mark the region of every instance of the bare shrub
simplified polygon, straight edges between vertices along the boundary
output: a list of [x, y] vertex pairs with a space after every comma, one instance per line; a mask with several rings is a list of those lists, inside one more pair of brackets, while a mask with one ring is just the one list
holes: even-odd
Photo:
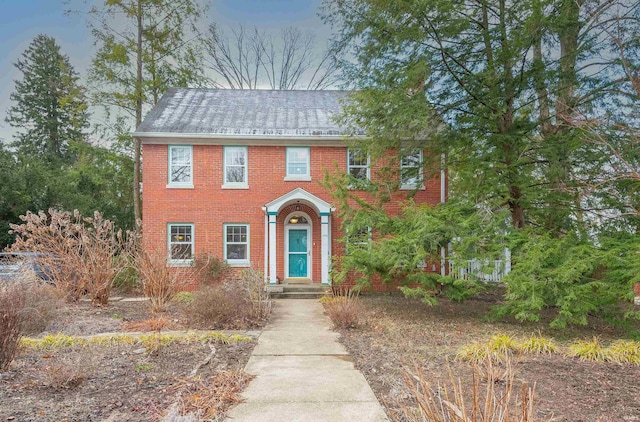
[[153, 312], [162, 312], [166, 310], [166, 307], [176, 294], [183, 290], [189, 279], [187, 271], [192, 268], [187, 267], [171, 267], [167, 265], [167, 259], [166, 254], [158, 251], [141, 251], [135, 255], [135, 262], [144, 296], [148, 298], [150, 307]]
[[264, 291], [264, 282], [262, 273], [252, 269], [247, 269], [239, 272], [237, 276], [217, 285], [202, 287], [194, 293], [193, 300], [187, 308], [187, 312], [191, 319], [205, 323], [211, 323], [227, 327], [243, 327], [260, 324], [267, 320], [271, 311], [271, 304], [268, 293]]
[[20, 328], [21, 333], [25, 335], [32, 335], [41, 333], [47, 328], [48, 324], [58, 316], [63, 302], [60, 291], [53, 286], [45, 284], [31, 284], [23, 287], [25, 294], [25, 302], [24, 307], [21, 313]]
[[192, 302], [187, 309], [187, 313], [190, 319], [204, 323], [211, 323], [225, 327], [237, 327], [242, 326], [247, 312], [246, 302], [242, 291], [238, 289], [237, 283], [228, 282], [222, 284], [211, 286], [205, 286], [194, 293], [194, 297]]
[[245, 300], [248, 300], [248, 304], [250, 309], [250, 313], [249, 317], [252, 322], [257, 323], [267, 320], [271, 314], [272, 304], [270, 299], [269, 292], [265, 290], [265, 285], [263, 273], [252, 268], [241, 270], [238, 276], [238, 280], [241, 287], [245, 293]]
[[326, 311], [336, 328], [354, 328], [358, 326], [360, 321], [361, 306], [357, 299], [346, 296], [337, 296], [323, 302]]
[[121, 231], [116, 229], [111, 221], [103, 218], [99, 212], [95, 211], [92, 218], [82, 216], [77, 210], [72, 213], [50, 209], [48, 213], [41, 212], [37, 214], [29, 212], [20, 218], [25, 223], [18, 225], [11, 225], [12, 233], [16, 234], [16, 241], [11, 247], [11, 251], [29, 251], [38, 253], [37, 262], [49, 278], [73, 300], [78, 300], [85, 292], [90, 296], [93, 303], [104, 305], [108, 302], [115, 276], [126, 266], [126, 259], [117, 259], [118, 255], [126, 254], [126, 245]]
[[22, 315], [26, 300], [26, 296], [24, 291], [20, 285], [12, 285], [0, 283], [0, 371], [4, 371], [13, 360], [18, 350], [21, 335], [20, 326]]
[[488, 421], [517, 422], [535, 422], [534, 399], [534, 388], [524, 381], [518, 385], [515, 380], [515, 370], [510, 360], [500, 363], [487, 359], [481, 364], [472, 365], [470, 378], [462, 380], [454, 375], [450, 366], [448, 370], [448, 376], [444, 383], [435, 384], [426, 378], [422, 369], [418, 366], [415, 375], [406, 370], [404, 382], [415, 401], [415, 408], [400, 403], [400, 415], [394, 415], [394, 420], [414, 422], [465, 422]]
[[199, 285], [211, 285], [219, 283], [223, 281], [231, 275], [231, 267], [223, 260], [217, 256], [204, 253], [197, 256], [194, 260], [193, 267], [199, 276]]

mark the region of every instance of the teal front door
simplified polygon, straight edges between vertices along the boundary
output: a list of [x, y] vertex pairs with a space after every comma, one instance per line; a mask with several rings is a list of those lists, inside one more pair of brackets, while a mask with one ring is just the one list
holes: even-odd
[[308, 239], [308, 229], [304, 228], [305, 229], [289, 229], [288, 234], [288, 277], [293, 278], [309, 278], [308, 269], [309, 250]]

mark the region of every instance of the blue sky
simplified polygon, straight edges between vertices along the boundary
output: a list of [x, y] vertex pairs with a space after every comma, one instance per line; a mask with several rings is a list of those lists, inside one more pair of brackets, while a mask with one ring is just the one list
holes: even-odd
[[[13, 65], [36, 35], [43, 33], [54, 37], [75, 68], [84, 78], [93, 54], [93, 41], [86, 27], [86, 16], [81, 13], [65, 16], [65, 9], [87, 10], [93, 0], [70, 0], [68, 6], [61, 0], [0, 0], [0, 139], [10, 140], [13, 131], [4, 120], [7, 110], [10, 106], [9, 94], [14, 91], [14, 80], [21, 77]], [[295, 26], [315, 32], [319, 41], [326, 39], [328, 32], [316, 15], [321, 0], [213, 0], [210, 4], [210, 12], [206, 23], [215, 22], [222, 25], [233, 25], [238, 23], [268, 29], [275, 29], [288, 26]]]

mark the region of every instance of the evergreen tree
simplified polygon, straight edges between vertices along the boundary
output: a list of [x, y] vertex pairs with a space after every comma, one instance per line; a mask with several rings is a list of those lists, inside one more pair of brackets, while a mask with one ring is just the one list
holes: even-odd
[[22, 74], [22, 80], [15, 81], [15, 90], [10, 97], [14, 104], [10, 107], [6, 120], [11, 126], [18, 129], [13, 145], [22, 154], [46, 156], [46, 160], [71, 159], [73, 154], [73, 143], [85, 142], [86, 138], [85, 130], [89, 127], [87, 108], [83, 89], [78, 83], [78, 76], [70, 63], [68, 56], [63, 55], [54, 38], [46, 35], [38, 35], [32, 42], [15, 65]]
[[[335, 48], [341, 52], [343, 71], [352, 86], [359, 88], [342, 121], [365, 130], [370, 137], [360, 145], [379, 155], [391, 148], [402, 156], [415, 148], [426, 148], [433, 162], [425, 168], [439, 169], [440, 154], [446, 154], [452, 196], [493, 220], [494, 236], [481, 227], [449, 235], [453, 240], [469, 235], [482, 239], [470, 250], [481, 255], [477, 247], [511, 232], [514, 270], [507, 278], [507, 306], [501, 310], [522, 319], [536, 319], [544, 306], [560, 309], [555, 324], [585, 323], [588, 312], [612, 311], [612, 304], [627, 298], [632, 282], [639, 280], [638, 261], [629, 258], [636, 255], [619, 253], [620, 261], [613, 261], [607, 250], [637, 250], [638, 241], [621, 236], [612, 237], [602, 230], [602, 216], [625, 213], [612, 201], [603, 200], [608, 193], [600, 189], [600, 173], [612, 167], [612, 156], [588, 138], [580, 127], [610, 106], [612, 111], [629, 100], [621, 93], [629, 80], [619, 69], [618, 39], [636, 38], [640, 28], [640, 3], [636, 1], [562, 0], [484, 1], [416, 0], [385, 2], [374, 0], [324, 0], [324, 17], [337, 29]], [[406, 238], [416, 245], [428, 245], [430, 231], [413, 231], [415, 220], [398, 216], [393, 233], [401, 245]], [[382, 269], [382, 260], [375, 261], [375, 271], [383, 276], [401, 262], [416, 262], [414, 255], [429, 250], [424, 247], [408, 249]], [[388, 201], [393, 184], [372, 182], [367, 189], [381, 202]], [[372, 255], [385, 256], [384, 245], [393, 235], [384, 230], [390, 223], [379, 225], [382, 234], [371, 248]], [[333, 189], [344, 204], [359, 204], [350, 190], [338, 187]], [[526, 266], [522, 262], [542, 261], [545, 250], [554, 255], [542, 265]], [[504, 226], [503, 209], [509, 212], [510, 228]], [[332, 179], [331, 184], [348, 186], [349, 180]], [[589, 265], [580, 265], [590, 253], [595, 257]], [[356, 270], [374, 268], [364, 260]], [[606, 288], [611, 294], [590, 294]], [[425, 220], [425, 227], [441, 227]], [[460, 257], [469, 250], [453, 250]], [[348, 230], [354, 220], [346, 218]]]

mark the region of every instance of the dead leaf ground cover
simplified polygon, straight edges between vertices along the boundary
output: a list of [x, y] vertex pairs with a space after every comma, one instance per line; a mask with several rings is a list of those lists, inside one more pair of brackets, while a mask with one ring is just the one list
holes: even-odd
[[[447, 379], [447, 360], [455, 372], [464, 378], [470, 369], [466, 363], [455, 361], [455, 356], [462, 346], [475, 342], [484, 341], [495, 335], [505, 333], [511, 336], [524, 338], [536, 333], [555, 339], [562, 345], [577, 339], [589, 339], [596, 335], [604, 342], [628, 336], [630, 331], [615, 327], [594, 319], [589, 328], [550, 329], [547, 321], [523, 324], [513, 321], [490, 322], [484, 318], [492, 305], [500, 298], [500, 292], [490, 292], [482, 297], [462, 303], [453, 303], [445, 299], [433, 307], [395, 295], [385, 296], [363, 296], [359, 298], [362, 310], [361, 325], [355, 329], [341, 329], [341, 340], [351, 354], [358, 369], [362, 371], [390, 416], [399, 417], [398, 409], [401, 403], [411, 405], [411, 397], [403, 381], [404, 368], [414, 368], [418, 364], [436, 383]], [[607, 363], [584, 362], [558, 354], [548, 355], [521, 355], [516, 358], [517, 378], [536, 385], [536, 414], [542, 421], [552, 417], [558, 421], [640, 421], [640, 396], [637, 388], [640, 377], [640, 367]]]
[[[0, 374], [0, 420], [29, 421], [159, 421], [176, 400], [185, 407], [190, 402], [200, 403], [204, 395], [198, 393], [198, 401], [183, 386], [204, 385], [219, 378], [221, 373], [228, 373], [238, 380], [255, 344], [255, 340], [214, 343], [215, 351], [210, 361], [199, 369], [196, 378], [191, 377], [191, 371], [211, 355], [211, 345], [202, 341], [178, 342], [159, 347], [157, 351], [144, 348], [138, 343], [110, 345], [86, 344], [52, 350], [39, 350], [23, 347], [6, 372]], [[130, 302], [114, 301], [105, 306], [96, 307], [87, 302], [57, 304], [60, 308], [41, 334], [29, 336], [36, 338], [59, 333], [71, 336], [88, 336], [104, 333], [126, 333], [134, 327], [152, 326], [147, 322], [159, 318], [150, 312], [145, 302]], [[191, 329], [227, 329], [212, 322], [191, 322], [187, 316], [184, 305], [174, 302], [161, 317], [168, 322], [162, 330]], [[246, 380], [238, 385], [244, 388]]]

